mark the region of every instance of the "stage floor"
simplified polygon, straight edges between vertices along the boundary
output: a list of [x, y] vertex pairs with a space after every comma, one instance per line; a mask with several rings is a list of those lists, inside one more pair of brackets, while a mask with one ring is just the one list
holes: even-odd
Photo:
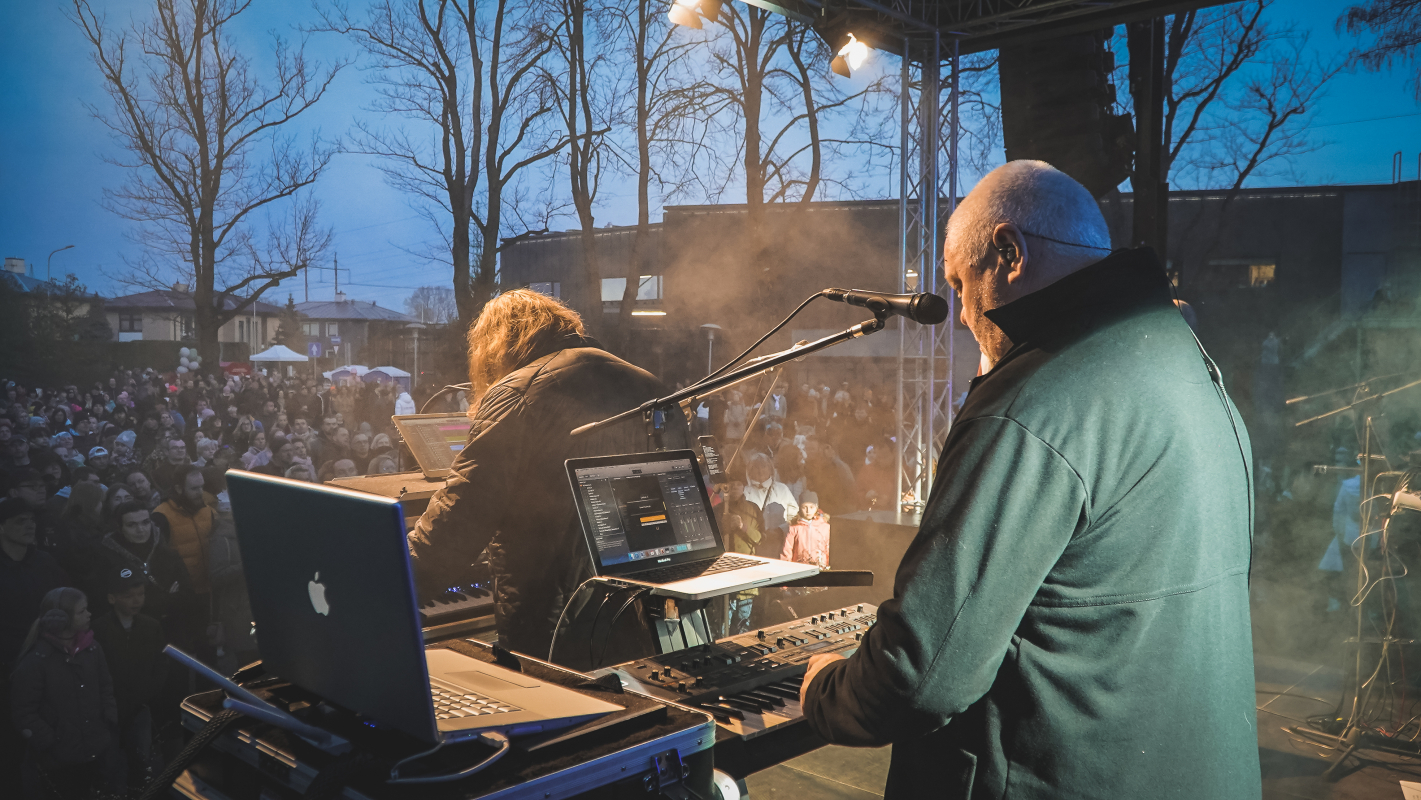
[[[1336, 783], [1328, 783], [1320, 777], [1330, 764], [1330, 754], [1322, 747], [1309, 747], [1285, 729], [1305, 725], [1305, 717], [1331, 711], [1341, 693], [1341, 669], [1286, 657], [1258, 654], [1255, 661], [1259, 738], [1259, 752], [1265, 800], [1400, 800], [1399, 780], [1421, 782], [1421, 759], [1409, 760], [1363, 751], [1364, 762], [1352, 757], [1344, 775]], [[753, 775], [747, 781], [751, 800], [801, 800], [810, 796], [819, 800], [865, 800], [882, 796], [892, 748], [869, 750], [827, 747]]]

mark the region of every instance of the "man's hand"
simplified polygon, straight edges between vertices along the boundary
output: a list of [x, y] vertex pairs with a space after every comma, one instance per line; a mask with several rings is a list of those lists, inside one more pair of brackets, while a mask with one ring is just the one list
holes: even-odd
[[801, 686], [800, 697], [801, 709], [805, 709], [808, 689], [813, 680], [824, 667], [837, 660], [844, 660], [844, 657], [836, 654], [821, 654], [810, 658], [805, 676]]

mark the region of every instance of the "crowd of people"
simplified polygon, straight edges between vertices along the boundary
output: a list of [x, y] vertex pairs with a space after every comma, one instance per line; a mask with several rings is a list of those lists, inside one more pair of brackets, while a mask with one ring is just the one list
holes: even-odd
[[[38, 388], [7, 380], [0, 429], [0, 661], [6, 721], [0, 753], [0, 781], [22, 784], [28, 797], [79, 796], [92, 789], [118, 794], [143, 782], [162, 762], [163, 730], [174, 730], [178, 700], [193, 687], [185, 670], [169, 670], [161, 649], [170, 642], [229, 672], [257, 657], [225, 478], [230, 467], [313, 482], [399, 470], [391, 415], [415, 411], [411, 396], [387, 384], [338, 385], [266, 375], [228, 378], [162, 375], [150, 370], [122, 370], [94, 387]], [[750, 400], [735, 390], [715, 396], [700, 409], [697, 432], [719, 436], [734, 480], [718, 500], [731, 549], [828, 566], [830, 515], [890, 506], [895, 488], [891, 407], [846, 382], [837, 389], [803, 383], [794, 394], [777, 390]], [[735, 631], [748, 629], [757, 596], [749, 591], [733, 599]], [[439, 411], [466, 411], [468, 400], [461, 394], [445, 395]]]
[[0, 725], [0, 786], [23, 786], [27, 797], [81, 797], [94, 790], [120, 796], [150, 775], [163, 756], [153, 747], [177, 721], [178, 700], [191, 689], [186, 672], [168, 669], [163, 647], [172, 643], [229, 673], [257, 656], [226, 484], [225, 472], [233, 467], [310, 482], [399, 470], [390, 415], [414, 411], [409, 394], [387, 384], [318, 385], [312, 380], [260, 375], [245, 379], [162, 375], [150, 370], [122, 370], [94, 387], [39, 388], [4, 380], [5, 407], [0, 419], [0, 681], [5, 724]]
[[[737, 552], [828, 566], [832, 515], [893, 507], [897, 486], [894, 439], [895, 410], [869, 387], [856, 387], [846, 380], [837, 389], [800, 382], [798, 392], [788, 393], [773, 385], [766, 394], [747, 403], [745, 394], [732, 390], [710, 398], [698, 406], [694, 433], [715, 435], [725, 453], [729, 482], [719, 514], [729, 548]], [[797, 616], [792, 606], [776, 610], [757, 589], [731, 597], [730, 632], [736, 634], [778, 619]], [[769, 593], [778, 603], [790, 598], [783, 590]]]

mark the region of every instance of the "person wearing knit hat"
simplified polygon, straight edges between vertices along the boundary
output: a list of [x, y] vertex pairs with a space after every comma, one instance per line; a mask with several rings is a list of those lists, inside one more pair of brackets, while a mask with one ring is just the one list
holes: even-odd
[[117, 710], [112, 680], [102, 646], [94, 640], [87, 598], [79, 589], [60, 587], [45, 594], [10, 680], [14, 722], [27, 746], [21, 775], [24, 797], [85, 797], [93, 793], [96, 777], [108, 795], [119, 796], [126, 791], [126, 767], [119, 741]]
[[819, 507], [819, 499], [814, 491], [806, 491], [801, 494], [798, 511], [791, 522], [780, 556], [782, 560], [816, 564], [822, 569], [828, 566], [830, 535], [828, 516]]
[[161, 623], [151, 615], [142, 613], [146, 602], [147, 582], [143, 572], [128, 565], [111, 567], [105, 576], [107, 597], [111, 610], [93, 621], [94, 636], [103, 648], [112, 677], [120, 730], [131, 768], [142, 770], [152, 767], [152, 703], [156, 701], [166, 679], [168, 659], [162, 653], [166, 639]]

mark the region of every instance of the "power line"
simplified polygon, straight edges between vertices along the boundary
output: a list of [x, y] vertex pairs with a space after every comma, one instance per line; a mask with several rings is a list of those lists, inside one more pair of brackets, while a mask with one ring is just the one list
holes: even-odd
[[1412, 117], [1421, 116], [1421, 112], [1415, 112], [1411, 113], [1362, 119], [1316, 125], [1309, 126], [1315, 128], [1321, 128], [1369, 122], [1380, 121]]
[[382, 222], [351, 229], [336, 231], [333, 233], [340, 234], [351, 233], [391, 224], [422, 218], [423, 215], [417, 214], [409, 217]]

